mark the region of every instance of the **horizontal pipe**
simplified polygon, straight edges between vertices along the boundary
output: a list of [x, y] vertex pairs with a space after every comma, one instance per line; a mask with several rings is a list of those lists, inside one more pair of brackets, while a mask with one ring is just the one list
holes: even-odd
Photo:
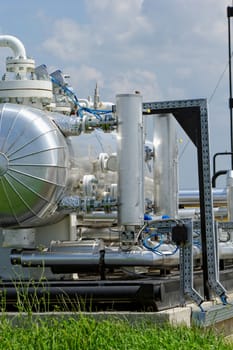
[[[117, 211], [109, 213], [102, 212], [98, 212], [86, 213], [78, 215], [78, 217], [84, 221], [93, 222], [105, 220], [113, 221], [117, 219]], [[200, 209], [198, 208], [183, 208], [185, 209], [181, 209], [178, 211], [179, 217], [187, 217], [196, 215], [200, 215]], [[227, 215], [227, 208], [219, 207], [218, 209], [217, 207], [213, 209], [215, 214], [218, 216]], [[158, 220], [162, 220], [162, 216], [158, 216]]]
[[[178, 212], [178, 217], [181, 218], [192, 218], [200, 216], [200, 208], [187, 208], [183, 209], [179, 209]], [[213, 208], [214, 217], [218, 218], [227, 217], [228, 212], [226, 207], [217, 207]]]
[[[200, 205], [199, 192], [198, 190], [180, 190], [179, 193], [179, 205], [190, 206], [198, 206]], [[226, 191], [225, 187], [224, 189], [213, 189], [212, 192], [213, 196], [213, 200], [214, 206], [218, 206], [225, 205], [227, 204]]]
[[219, 242], [218, 245], [218, 251], [219, 259], [224, 260], [226, 260], [233, 259], [233, 246], [232, 241], [228, 241], [230, 242]]
[[[179, 264], [179, 251], [171, 255], [172, 251], [170, 250], [164, 251], [163, 254], [157, 254], [151, 251], [142, 249], [143, 250], [133, 250], [125, 252], [121, 251], [105, 251], [101, 257], [101, 252], [93, 254], [94, 253], [78, 253], [56, 252], [23, 251], [23, 252], [12, 251], [11, 256], [11, 262], [15, 265], [21, 265], [24, 267], [38, 267], [36, 266], [53, 267], [60, 266], [67, 267], [71, 266], [72, 269], [82, 267], [97, 267], [102, 263], [106, 267], [119, 266], [151, 266], [155, 267], [164, 266], [175, 266]], [[200, 258], [200, 249], [195, 246], [193, 248], [194, 258]]]
[[[179, 190], [179, 205], [186, 207], [200, 207], [199, 198], [199, 190]], [[94, 212], [86, 214], [87, 213], [80, 213], [79, 215], [81, 219], [89, 221], [102, 220], [117, 220], [117, 212], [115, 211], [110, 213], [106, 213], [103, 211], [97, 211], [99, 212]], [[81, 206], [81, 200], [79, 196], [68, 196], [63, 198], [59, 205], [59, 210], [80, 210]], [[227, 206], [227, 193], [226, 188], [222, 189], [213, 189], [213, 201], [214, 207], [223, 206]], [[181, 217], [185, 217], [185, 211], [179, 212], [178, 211], [178, 217], [181, 213]]]
[[[45, 306], [46, 310], [54, 309], [54, 304], [58, 306], [61, 312], [64, 306], [66, 312], [71, 306], [71, 311], [83, 309], [87, 311], [90, 306], [92, 312], [99, 307], [103, 310], [105, 308], [113, 307], [117, 309], [130, 309], [132, 304], [133, 309], [138, 308], [142, 308], [145, 312], [145, 307], [150, 306], [155, 306], [156, 301], [163, 301], [165, 292], [163, 284], [157, 281], [144, 281], [140, 280], [130, 281], [126, 280], [118, 281], [103, 281], [62, 281], [24, 282], [5, 283], [1, 285], [0, 291], [4, 293], [7, 309], [12, 308], [17, 310], [17, 305], [16, 300], [19, 304], [22, 295], [22, 302], [28, 301], [32, 312], [35, 306], [37, 313], [39, 306], [41, 312]], [[36, 294], [38, 300], [45, 300], [38, 305], [34, 302]]]
[[66, 137], [71, 136], [79, 136], [82, 131], [82, 122], [80, 118], [76, 117], [69, 116], [69, 117], [54, 113], [51, 116], [51, 118], [57, 126]]

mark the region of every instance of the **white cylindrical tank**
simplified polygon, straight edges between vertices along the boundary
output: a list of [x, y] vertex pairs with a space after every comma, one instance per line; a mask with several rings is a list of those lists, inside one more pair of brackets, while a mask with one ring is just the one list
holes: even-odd
[[153, 141], [154, 147], [154, 187], [155, 209], [155, 213], [158, 215], [166, 215], [173, 218], [177, 217], [178, 209], [178, 166], [177, 161], [178, 153], [177, 144], [176, 127], [174, 117], [171, 115], [158, 115], [154, 117], [154, 137]]
[[124, 225], [142, 225], [144, 221], [144, 155], [143, 132], [142, 99], [141, 94], [121, 94], [116, 96], [116, 110], [118, 121], [118, 216], [119, 224]]

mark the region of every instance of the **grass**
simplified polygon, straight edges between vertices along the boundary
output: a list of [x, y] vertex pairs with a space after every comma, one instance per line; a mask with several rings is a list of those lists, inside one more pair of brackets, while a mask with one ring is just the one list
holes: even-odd
[[[16, 283], [17, 296], [16, 307], [18, 311], [14, 319], [7, 316], [6, 294], [0, 294], [0, 350], [74, 350], [154, 350], [229, 350], [233, 350], [233, 345], [225, 341], [224, 337], [214, 332], [214, 329], [206, 329], [195, 327], [189, 328], [185, 326], [173, 326], [164, 323], [160, 325], [145, 321], [132, 324], [125, 320], [114, 318], [97, 320], [81, 312], [81, 308], [80, 301], [75, 302], [68, 299], [68, 303], [73, 305], [73, 312], [67, 316], [58, 317], [54, 314], [47, 317], [45, 313], [43, 316], [36, 314], [41, 311], [49, 311], [50, 307], [50, 297], [49, 293], [45, 287], [43, 276], [40, 281], [34, 285], [32, 280], [27, 284]], [[61, 300], [63, 311], [68, 311], [67, 299]], [[37, 289], [44, 286], [42, 293], [38, 297]], [[30, 293], [31, 287], [34, 292]], [[59, 309], [53, 311], [61, 311], [59, 306]]]
[[183, 326], [173, 327], [170, 325], [157, 326], [151, 323], [137, 324], [132, 325], [122, 320], [111, 320], [96, 321], [93, 317], [82, 316], [77, 320], [71, 317], [60, 320], [54, 318], [32, 319], [29, 314], [26, 320], [22, 316], [22, 323], [15, 324], [3, 315], [0, 324], [0, 349], [15, 350], [21, 349], [34, 350], [70, 350], [74, 349], [83, 350], [148, 350], [154, 349], [159, 350], [174, 349], [183, 350], [187, 349], [191, 350], [229, 350], [233, 348], [232, 344], [227, 344], [222, 336], [217, 336], [213, 330], [205, 330], [198, 328], [190, 328]]

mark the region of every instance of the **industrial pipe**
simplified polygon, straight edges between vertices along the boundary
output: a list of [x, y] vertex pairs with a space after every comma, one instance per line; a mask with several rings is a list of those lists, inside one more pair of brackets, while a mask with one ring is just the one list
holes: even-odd
[[137, 225], [141, 226], [144, 222], [144, 164], [143, 127], [142, 104], [142, 96], [139, 94], [121, 94], [116, 96], [116, 110], [118, 121], [118, 193], [118, 201], [119, 205], [118, 220], [120, 225]]
[[21, 41], [17, 38], [13, 36], [7, 35], [0, 35], [0, 47], [7, 47], [11, 48], [14, 53], [15, 58], [21, 58], [26, 59], [27, 57], [25, 48]]

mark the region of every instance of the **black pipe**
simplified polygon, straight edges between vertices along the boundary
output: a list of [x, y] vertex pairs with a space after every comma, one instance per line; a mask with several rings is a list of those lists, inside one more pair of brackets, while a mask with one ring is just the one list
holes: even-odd
[[217, 156], [226, 155], [233, 155], [233, 152], [217, 152], [219, 153], [215, 153], [213, 157], [213, 176], [216, 172], [216, 160]]
[[[121, 281], [64, 281], [28, 282], [2, 283], [0, 289], [0, 299], [4, 298], [6, 306], [13, 308], [24, 303], [26, 309], [29, 305], [37, 311], [39, 307], [43, 309], [43, 306], [51, 310], [57, 305], [61, 311], [62, 307], [74, 309], [83, 309], [87, 311], [93, 311], [100, 308], [103, 309], [111, 307], [118, 309], [118, 308], [126, 310], [136, 309], [141, 311], [152, 307], [156, 312], [156, 302], [161, 302], [164, 298], [164, 285], [160, 282], [146, 281], [127, 281], [123, 280]], [[89, 310], [91, 306], [92, 310]]]
[[216, 181], [217, 177], [219, 177], [221, 175], [225, 175], [227, 172], [227, 170], [221, 170], [217, 172], [216, 171], [216, 162], [217, 156], [227, 155], [231, 155], [232, 160], [233, 158], [233, 152], [219, 152], [215, 154], [214, 153], [213, 160], [213, 169], [212, 184], [212, 188], [215, 188], [216, 186]]
[[219, 171], [214, 174], [212, 178], [212, 188], [215, 188], [216, 186], [216, 180], [219, 176], [227, 174], [227, 170], [221, 170], [223, 171]]

